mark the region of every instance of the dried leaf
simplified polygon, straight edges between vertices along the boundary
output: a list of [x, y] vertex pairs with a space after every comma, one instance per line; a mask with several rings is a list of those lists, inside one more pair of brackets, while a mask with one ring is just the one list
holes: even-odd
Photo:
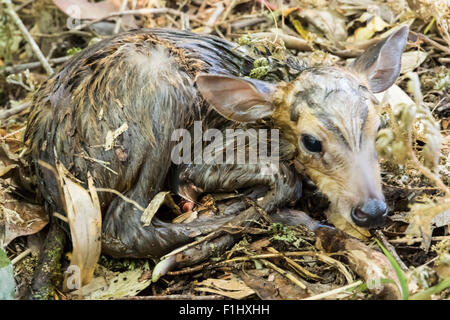
[[4, 218], [0, 223], [0, 227], [3, 223], [4, 231], [3, 245], [8, 245], [13, 240], [18, 237], [37, 233], [48, 224], [48, 215], [43, 207], [23, 202], [19, 202], [10, 198], [6, 195], [10, 201], [4, 202], [0, 205], [0, 209]]
[[380, 298], [389, 299], [400, 299], [400, 293], [396, 285], [389, 283], [382, 284], [382, 279], [389, 279], [398, 282], [395, 271], [386, 256], [380, 252], [372, 249], [362, 242], [350, 236], [341, 230], [328, 228], [319, 228], [316, 232], [316, 247], [321, 250], [331, 253], [340, 251], [345, 252], [352, 270], [364, 279], [370, 285], [369, 289]]
[[346, 21], [344, 17], [337, 12], [333, 10], [327, 9], [322, 10], [316, 9], [306, 9], [299, 12], [299, 15], [303, 18], [323, 32], [326, 38], [334, 42], [339, 41], [343, 41], [347, 38]]
[[435, 251], [437, 255], [434, 265], [434, 269], [442, 279], [450, 277], [450, 239], [447, 239], [440, 242], [439, 242], [434, 246], [433, 247], [433, 251]]
[[120, 8], [120, 1], [106, 0], [95, 3], [88, 2], [87, 0], [53, 0], [56, 6], [70, 17], [78, 19], [93, 19], [91, 20], [102, 18], [110, 13], [118, 11]]
[[183, 213], [172, 220], [172, 223], [189, 223], [193, 221], [198, 218], [198, 211], [190, 211]]
[[[92, 278], [101, 250], [101, 215], [100, 206], [96, 193], [91, 194], [81, 186], [75, 182], [65, 173], [65, 168], [58, 162], [57, 170], [62, 183], [62, 187], [64, 194], [64, 200], [70, 227], [73, 249], [71, 261], [71, 265], [79, 266], [81, 282], [82, 285], [89, 283]], [[91, 180], [88, 185], [93, 185]], [[88, 177], [89, 180], [93, 178]]]
[[259, 297], [264, 300], [294, 300], [306, 298], [312, 294], [309, 289], [302, 289], [291, 282], [281, 275], [268, 269], [262, 269], [260, 270], [245, 270], [245, 272], [240, 272], [239, 274], [248, 286], [253, 290], [254, 290]]
[[426, 52], [418, 51], [409, 51], [411, 52], [406, 52], [402, 54], [401, 63], [401, 74], [402, 74], [413, 71], [415, 69], [423, 63], [427, 57], [427, 53]]
[[8, 165], [6, 166], [0, 165], [0, 177], [4, 176], [6, 174], [13, 169], [18, 167], [18, 165], [14, 164], [10, 164], [12, 165]]
[[109, 279], [102, 277], [96, 277], [87, 285], [73, 292], [72, 295], [76, 296], [80, 296], [88, 300], [120, 298], [130, 296], [135, 296], [151, 284], [151, 279], [146, 279], [141, 282], [141, 277], [147, 270], [136, 269], [124, 272], [123, 272], [113, 277], [108, 277]]
[[303, 27], [300, 21], [296, 19], [291, 19], [291, 21], [295, 29], [299, 34], [301, 37], [307, 41], [310, 41], [311, 39], [310, 33], [306, 30]]
[[284, 17], [286, 17], [290, 15], [292, 13], [300, 9], [299, 7], [293, 7], [291, 8], [282, 8], [281, 12]]
[[251, 243], [249, 247], [250, 250], [258, 251], [269, 246], [270, 246], [271, 242], [268, 238], [265, 238], [258, 240]]
[[445, 210], [433, 217], [432, 221], [430, 222], [433, 224], [437, 227], [441, 227], [450, 224], [450, 209], [446, 210]]
[[8, 144], [7, 144], [3, 141], [1, 141], [0, 146], [0, 159], [5, 165], [16, 164], [18, 163], [19, 159], [19, 155], [11, 151]]
[[[53, 0], [54, 3], [59, 9], [72, 18], [76, 19], [80, 19], [93, 20], [100, 19], [114, 12], [120, 11], [121, 4], [121, 0], [105, 0], [97, 2], [88, 2], [88, 0]], [[126, 15], [122, 17], [122, 21], [126, 26], [131, 27], [136, 27], [135, 18], [131, 15]]]
[[387, 90], [383, 92], [375, 94], [376, 98], [380, 101], [380, 104], [384, 106], [389, 104], [394, 114], [398, 114], [405, 106], [412, 106], [416, 104], [401, 88], [394, 84]]
[[234, 278], [228, 280], [222, 279], [214, 279], [210, 278], [198, 283], [198, 287], [195, 288], [195, 290], [200, 291], [213, 293], [225, 296], [234, 299], [242, 299], [256, 293], [250, 288], [241, 280]]
[[101, 276], [97, 277], [94, 277], [90, 282], [79, 289], [74, 291], [70, 293], [71, 295], [72, 296], [80, 298], [89, 299], [91, 295], [93, 295], [97, 293], [95, 292], [102, 291], [108, 288], [108, 284], [105, 277]]
[[159, 192], [151, 201], [145, 210], [142, 214], [141, 219], [143, 226], [149, 226], [154, 216], [161, 206], [163, 204], [168, 205], [177, 215], [181, 215], [182, 213], [179, 207], [175, 203], [169, 191], [165, 192]]
[[445, 225], [450, 223], [449, 217], [450, 207], [450, 197], [440, 198], [434, 200], [424, 197], [421, 201], [410, 206], [411, 210], [408, 217], [409, 225], [405, 233], [410, 236], [415, 237], [423, 237], [422, 248], [427, 251], [430, 248], [432, 232], [434, 228], [433, 223], [437, 223], [440, 225]]
[[108, 131], [106, 136], [104, 149], [107, 151], [112, 149], [114, 145], [114, 140], [124, 132], [127, 130], [128, 130], [128, 124], [126, 123], [124, 123], [117, 129], [113, 132], [112, 131]]
[[348, 41], [362, 41], [371, 39], [375, 33], [383, 30], [389, 26], [385, 21], [378, 16], [373, 16], [373, 18], [368, 22], [366, 26], [356, 29], [354, 35], [348, 39], [350, 40]]

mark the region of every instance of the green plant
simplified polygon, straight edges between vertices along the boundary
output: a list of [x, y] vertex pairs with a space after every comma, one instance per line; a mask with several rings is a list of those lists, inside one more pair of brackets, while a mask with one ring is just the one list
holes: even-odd
[[[398, 280], [400, 284], [400, 290], [403, 300], [408, 300], [409, 298], [409, 290], [407, 280], [400, 266], [399, 265], [386, 248], [382, 245], [378, 239], [375, 239], [375, 240], [382, 250], [391, 264], [397, 276]], [[396, 284], [398, 283], [393, 282]]]
[[436, 285], [417, 293], [410, 297], [410, 300], [423, 300], [430, 299], [431, 295], [436, 294], [450, 287], [450, 277], [448, 277]]
[[74, 55], [80, 52], [81, 51], [83, 50], [79, 47], [71, 47], [73, 48], [69, 48], [67, 51], [67, 55]]
[[14, 299], [15, 293], [15, 289], [14, 270], [11, 262], [8, 258], [5, 251], [0, 247], [0, 300], [9, 300]]
[[[408, 283], [407, 279], [399, 265], [386, 248], [382, 245], [378, 239], [375, 240], [382, 250], [391, 264], [397, 276], [398, 280], [400, 284], [400, 291], [402, 295], [403, 300], [422, 300], [429, 299], [433, 294], [437, 294], [442, 291], [450, 287], [450, 277], [446, 278], [436, 285], [419, 292], [411, 296], [410, 295], [409, 290]], [[382, 279], [380, 283], [393, 283], [398, 285], [396, 282], [390, 279]]]

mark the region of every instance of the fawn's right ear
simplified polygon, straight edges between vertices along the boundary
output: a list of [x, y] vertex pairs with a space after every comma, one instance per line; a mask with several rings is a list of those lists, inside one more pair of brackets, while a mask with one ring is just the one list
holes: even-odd
[[375, 93], [381, 92], [389, 88], [396, 80], [399, 75], [401, 67], [401, 57], [406, 44], [409, 32], [409, 28], [406, 26], [402, 26], [387, 37], [368, 49], [365, 53], [355, 60], [349, 67], [353, 71], [360, 75], [364, 76], [367, 80], [371, 91]]
[[271, 116], [273, 112], [273, 106], [271, 102], [271, 97], [275, 89], [275, 85], [267, 82], [251, 79], [247, 79], [223, 75], [199, 74], [196, 80], [198, 89], [206, 101], [220, 114], [226, 118], [238, 122], [251, 122]]

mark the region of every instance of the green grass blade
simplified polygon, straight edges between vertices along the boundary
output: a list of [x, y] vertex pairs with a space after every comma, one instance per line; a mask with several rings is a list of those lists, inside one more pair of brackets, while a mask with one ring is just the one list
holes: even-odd
[[431, 295], [436, 294], [440, 292], [445, 289], [450, 287], [450, 277], [448, 277], [436, 285], [427, 289], [417, 293], [410, 297], [411, 300], [425, 300], [430, 299]]
[[393, 267], [399, 281], [401, 290], [402, 298], [404, 300], [408, 300], [409, 298], [409, 289], [407, 281], [405, 276], [400, 266], [399, 265], [389, 252], [384, 247], [379, 240], [375, 238], [375, 240], [382, 250]]
[[[398, 283], [391, 279], [383, 278], [384, 279], [380, 279], [380, 283], [383, 284], [392, 284], [396, 286], [398, 289], [400, 293], [401, 291], [401, 290], [398, 285]], [[364, 283], [354, 289], [354, 291], [360, 292], [364, 291], [369, 290], [369, 286], [365, 281]]]

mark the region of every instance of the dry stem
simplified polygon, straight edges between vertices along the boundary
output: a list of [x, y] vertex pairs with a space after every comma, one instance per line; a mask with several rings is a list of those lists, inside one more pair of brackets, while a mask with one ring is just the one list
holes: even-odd
[[30, 34], [20, 18], [15, 11], [11, 0], [2, 0], [2, 3], [4, 3], [6, 8], [6, 13], [11, 17], [22, 33], [30, 45], [33, 51], [34, 52], [49, 76], [51, 76], [54, 72], [52, 68], [43, 54], [39, 47]]

